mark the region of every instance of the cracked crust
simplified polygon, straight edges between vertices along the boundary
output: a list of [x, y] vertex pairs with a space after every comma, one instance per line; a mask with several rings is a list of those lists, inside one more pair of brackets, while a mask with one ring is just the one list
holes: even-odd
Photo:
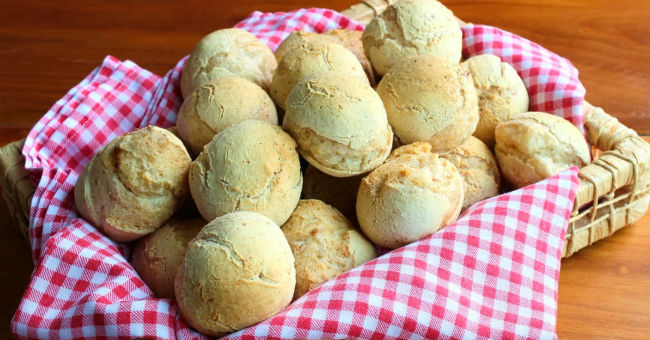
[[447, 152], [463, 143], [474, 132], [478, 119], [478, 98], [469, 71], [458, 65], [431, 55], [424, 55], [404, 60], [397, 64], [383, 77], [376, 90], [384, 103], [390, 124], [401, 142], [406, 144], [421, 141], [431, 143], [434, 152]]
[[290, 92], [298, 82], [311, 75], [321, 72], [333, 70], [347, 74], [347, 81], [351, 81], [351, 77], [357, 78], [359, 83], [363, 82], [368, 83], [368, 80], [363, 70], [361, 65], [353, 53], [339, 44], [322, 40], [310, 40], [287, 51], [279, 63], [277, 70], [274, 74], [270, 90], [270, 95], [279, 107], [286, 109], [286, 101]]
[[278, 123], [276, 108], [270, 96], [260, 87], [247, 79], [236, 77], [224, 77], [204, 84], [195, 89], [189, 97], [185, 99], [179, 111], [177, 122], [178, 131], [184, 141], [189, 145], [195, 154], [200, 153], [205, 145], [217, 134], [228, 127], [248, 119], [266, 120], [274, 124]]
[[452, 163], [431, 152], [433, 147], [424, 141], [399, 147], [393, 151], [387, 161], [362, 180], [358, 192], [356, 205], [359, 224], [365, 235], [375, 244], [389, 248], [396, 248], [421, 239], [454, 222], [460, 213], [463, 200], [463, 181], [458, 171]]
[[518, 188], [534, 183], [554, 175], [567, 168], [574, 165], [582, 167], [590, 162], [590, 154], [589, 147], [583, 135], [575, 126], [565, 119], [543, 112], [527, 112], [516, 116], [512, 119], [497, 125], [495, 132], [496, 142], [495, 153], [504, 178], [513, 185]]
[[213, 80], [227, 76], [243, 77], [249, 80], [265, 89], [269, 88], [273, 74], [277, 67], [277, 62], [273, 53], [267, 45], [257, 39], [253, 34], [240, 29], [231, 28], [218, 30], [207, 35], [198, 42], [187, 61], [183, 70], [181, 81], [181, 91], [184, 98], [188, 97], [196, 87]]
[[221, 336], [262, 321], [278, 313], [289, 304], [294, 293], [296, 278], [293, 253], [279, 226], [265, 216], [252, 212], [236, 212], [221, 216], [206, 225], [190, 243], [175, 282], [175, 293], [182, 316], [190, 325], [202, 333], [214, 336]]
[[529, 97], [524, 83], [511, 65], [502, 61], [496, 55], [485, 54], [472, 57], [462, 63], [471, 73], [479, 99], [478, 103], [480, 118], [474, 135], [492, 148], [494, 147], [494, 130], [499, 123], [506, 121], [515, 115], [527, 111], [529, 107]]
[[447, 153], [440, 156], [450, 161], [458, 170], [464, 182], [464, 193], [463, 210], [475, 203], [499, 194], [500, 173], [497, 164], [496, 160], [488, 147], [478, 138], [471, 136], [460, 146]]
[[281, 228], [289, 243], [295, 258], [296, 278], [296, 289], [294, 295], [295, 300], [314, 288], [352, 268], [368, 261], [377, 256], [374, 246], [357, 231], [348, 219], [333, 207], [319, 200], [301, 200], [289, 219]]
[[462, 32], [458, 23], [452, 12], [436, 0], [402, 0], [390, 6], [380, 15], [374, 18], [365, 29], [362, 36], [363, 46], [376, 72], [380, 75], [386, 74], [395, 64], [404, 59], [420, 55], [434, 55], [457, 64], [461, 60], [462, 44]]
[[90, 222], [108, 236], [117, 241], [124, 242], [139, 238], [156, 230], [182, 206], [188, 195], [187, 175], [189, 170], [191, 159], [180, 139], [167, 130], [152, 126], [148, 126], [117, 138], [98, 151], [81, 174], [75, 187], [75, 203], [80, 215]]
[[183, 259], [188, 244], [198, 233], [207, 222], [200, 218], [186, 220], [173, 219], [168, 222], [162, 227], [153, 233], [139, 240], [136, 244], [132, 252], [132, 259], [131, 263], [142, 279], [158, 298], [174, 298], [174, 280], [178, 269]]
[[258, 212], [270, 218], [278, 224], [284, 223], [298, 203], [302, 187], [302, 178], [295, 141], [279, 127], [266, 121], [248, 120], [224, 130], [215, 136], [213, 140], [206, 145], [203, 151], [191, 165], [189, 179], [191, 193], [202, 216], [209, 221], [217, 217], [231, 212], [244, 210]]
[[287, 99], [287, 109], [282, 127], [297, 141], [299, 153], [311, 164], [323, 172], [336, 177], [349, 177], [367, 172], [380, 165], [390, 152], [393, 140], [393, 134], [387, 120], [385, 111], [380, 98], [368, 84], [351, 81], [348, 74], [337, 72], [325, 72], [308, 77], [296, 85]]
[[376, 86], [376, 80], [372, 66], [363, 49], [363, 45], [361, 41], [362, 31], [340, 29], [336, 29], [320, 33], [301, 31], [294, 31], [279, 45], [274, 54], [279, 62], [287, 52], [305, 44], [310, 41], [322, 41], [339, 44], [346, 48], [353, 53], [363, 68], [371, 86]]

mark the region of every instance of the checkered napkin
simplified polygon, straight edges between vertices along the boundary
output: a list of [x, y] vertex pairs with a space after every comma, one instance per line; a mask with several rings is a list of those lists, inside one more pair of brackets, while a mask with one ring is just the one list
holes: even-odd
[[[459, 221], [428, 238], [391, 252], [328, 282], [297, 300], [282, 313], [257, 325], [231, 335], [232, 339], [273, 338], [346, 338], [541, 339], [554, 338], [561, 248], [577, 186], [577, 168], [571, 168], [554, 177], [522, 189], [474, 205]], [[30, 132], [23, 150], [27, 166], [38, 184], [31, 204], [29, 233], [36, 268], [10, 327], [18, 338], [57, 339], [119, 338], [204, 339], [180, 319], [174, 300], [156, 299], [127, 261], [129, 248], [125, 245], [111, 241], [77, 215], [74, 208], [73, 187], [83, 168], [98, 149], [114, 138], [132, 130], [152, 124], [165, 127], [173, 124], [181, 101], [179, 82], [185, 58], [162, 79], [130, 62], [107, 57], [102, 64], [54, 105]], [[532, 99], [532, 107], [563, 116], [578, 124], [582, 121], [581, 107], [584, 91], [577, 78], [577, 73], [569, 62], [520, 37], [486, 26], [471, 25], [463, 28], [466, 55], [489, 52], [500, 55], [515, 67], [527, 85]], [[250, 31], [274, 48], [293, 30], [321, 31], [334, 28], [363, 29], [361, 25], [331, 10], [304, 9], [287, 13], [255, 13], [236, 26]]]

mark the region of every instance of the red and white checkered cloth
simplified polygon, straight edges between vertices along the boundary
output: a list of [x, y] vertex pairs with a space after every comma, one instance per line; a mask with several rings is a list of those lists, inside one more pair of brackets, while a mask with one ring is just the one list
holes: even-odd
[[[577, 168], [571, 168], [545, 181], [477, 204], [456, 223], [428, 238], [391, 252], [330, 281], [299, 299], [280, 314], [260, 324], [231, 335], [231, 339], [274, 338], [326, 338], [393, 339], [416, 338], [467, 339], [555, 339], [558, 276], [562, 244], [577, 187]], [[181, 321], [173, 300], [157, 299], [127, 262], [129, 247], [111, 241], [78, 216], [74, 208], [73, 187], [79, 174], [95, 152], [112, 139], [134, 129], [153, 124], [165, 127], [173, 124], [181, 101], [179, 82], [184, 59], [162, 79], [130, 62], [107, 57], [102, 64], [54, 105], [30, 132], [23, 150], [27, 168], [39, 184], [32, 201], [29, 233], [36, 269], [10, 327], [18, 338], [59, 339], [119, 338], [196, 339], [204, 338]], [[533, 108], [558, 114], [580, 125], [584, 90], [577, 78], [577, 72], [568, 61], [524, 39], [492, 27], [471, 25], [463, 28], [465, 54], [491, 52], [512, 63], [524, 80], [530, 92]], [[285, 13], [254, 13], [236, 26], [252, 32], [274, 48], [293, 30], [362, 29], [361, 25], [331, 10], [308, 9]]]

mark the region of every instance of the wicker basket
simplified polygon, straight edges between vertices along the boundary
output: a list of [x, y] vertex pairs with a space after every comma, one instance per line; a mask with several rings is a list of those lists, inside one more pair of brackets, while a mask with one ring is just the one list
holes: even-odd
[[[585, 103], [585, 126], [589, 140], [596, 149], [597, 160], [579, 170], [579, 186], [563, 250], [563, 257], [567, 257], [598, 240], [609, 236], [622, 227], [633, 223], [642, 217], [647, 210], [650, 199], [650, 145], [642, 139], [632, 130], [626, 127], [601, 109]], [[24, 159], [21, 152], [25, 140], [20, 140], [0, 148], [0, 184], [3, 188], [2, 193], [17, 228], [27, 239], [30, 205], [35, 188], [31, 178], [24, 168]], [[396, 0], [364, 0], [341, 13], [360, 22], [366, 24]]]

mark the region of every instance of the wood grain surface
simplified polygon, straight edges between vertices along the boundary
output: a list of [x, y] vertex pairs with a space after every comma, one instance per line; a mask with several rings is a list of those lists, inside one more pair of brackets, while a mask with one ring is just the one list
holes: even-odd
[[[326, 7], [343, 11], [357, 0], [264, 0], [163, 2], [157, 1], [91, 1], [82, 3], [67, 0], [54, 2], [0, 0], [0, 145], [22, 138], [53, 103], [97, 66], [107, 53], [121, 59], [129, 59], [158, 74], [163, 74], [185, 55], [202, 36], [216, 29], [231, 26], [254, 10], [280, 11], [306, 7]], [[579, 70], [590, 102], [604, 108], [641, 134], [650, 134], [650, 2], [635, 0], [608, 1], [604, 0], [552, 0], [546, 1], [486, 0], [482, 1], [442, 0], [462, 20], [498, 26], [530, 39], [571, 60]], [[646, 214], [642, 220], [564, 261], [560, 277], [558, 331], [560, 339], [649, 339], [650, 333], [650, 214]], [[28, 247], [11, 227], [3, 201], [0, 205], [0, 273], [5, 277], [0, 284], [0, 338], [10, 338], [9, 321], [28, 282], [32, 267]]]

